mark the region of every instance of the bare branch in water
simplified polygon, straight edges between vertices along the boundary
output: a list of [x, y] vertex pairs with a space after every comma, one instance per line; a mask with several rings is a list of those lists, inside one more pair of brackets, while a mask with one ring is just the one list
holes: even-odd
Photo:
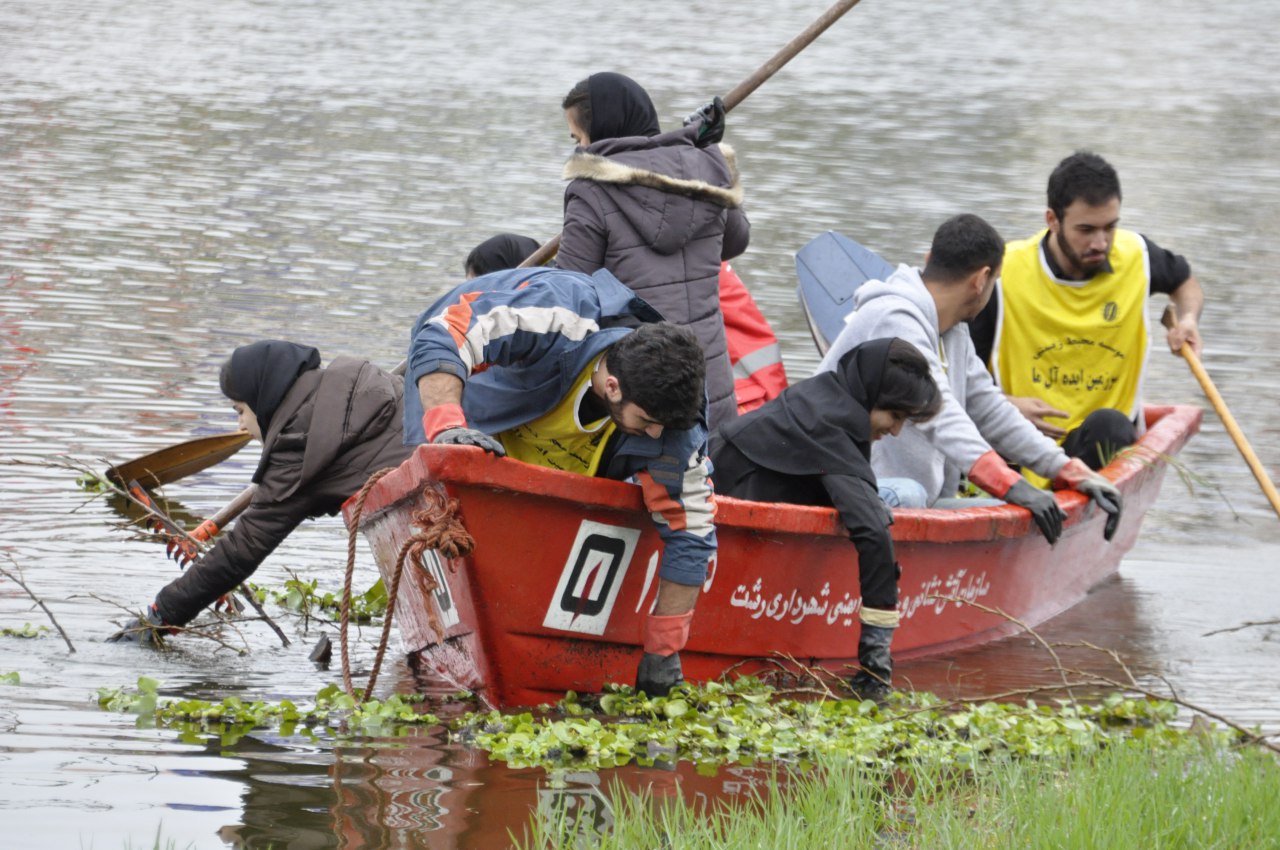
[[[66, 455], [55, 455], [40, 461], [32, 461], [10, 458], [0, 459], [0, 464], [20, 466], [34, 466], [64, 469], [79, 473], [84, 477], [92, 479], [98, 491], [84, 500], [76, 509], [102, 496], [108, 490], [148, 513], [160, 513], [157, 509], [144, 503], [126, 489], [109, 480], [84, 462]], [[247, 587], [242, 584], [237, 589], [258, 615], [276, 634], [286, 648], [290, 646], [291, 642], [280, 627], [266, 612]], [[202, 553], [208, 550], [209, 545], [192, 537], [174, 522], [175, 531], [192, 544]], [[158, 542], [167, 542], [167, 536], [156, 534], [147, 530], [142, 520], [130, 521], [134, 527]], [[100, 463], [110, 466], [110, 462], [105, 459], [99, 459]]]
[[22, 571], [20, 566], [10, 553], [6, 552], [5, 555], [13, 566], [17, 574], [12, 573], [0, 566], [0, 573], [17, 583], [38, 606], [43, 610], [55, 627], [67, 645], [70, 653], [74, 654], [76, 650], [65, 632], [43, 600], [35, 595], [22, 579]]
[[[946, 598], [959, 604], [966, 604], [998, 615], [1021, 626], [1051, 653], [1057, 670], [1062, 675], [1065, 686], [1068, 674], [1081, 680], [1075, 683], [1078, 687], [1102, 687], [1137, 693], [1150, 699], [1167, 701], [1186, 709], [1196, 715], [1213, 719], [1234, 730], [1247, 742], [1260, 746], [1280, 754], [1280, 746], [1269, 741], [1268, 737], [1248, 729], [1218, 713], [1180, 697], [1167, 680], [1160, 678], [1169, 690], [1169, 694], [1158, 693], [1141, 685], [1116, 650], [1099, 647], [1089, 642], [1061, 643], [1051, 645], [1023, 622], [996, 609], [955, 597], [937, 597]], [[1055, 645], [1062, 648], [1081, 647], [1106, 655], [1124, 671], [1126, 681], [1107, 676], [1063, 666], [1057, 654], [1053, 649]]]
[[1280, 625], [1280, 619], [1271, 619], [1273, 620], [1255, 621], [1246, 621], [1236, 626], [1226, 628], [1218, 629], [1203, 633], [1203, 637], [1213, 636], [1214, 635], [1239, 631], [1249, 628], [1277, 625]]
[[1060, 673], [1064, 687], [1069, 697], [1075, 699], [1074, 695], [1060, 659], [1052, 646], [1024, 621], [1007, 613], [1000, 609], [990, 607], [961, 597], [942, 595], [931, 595], [925, 598], [947, 601], [960, 605], [967, 605], [1004, 619], [1019, 626], [1043, 647], [1053, 659], [1055, 669]]

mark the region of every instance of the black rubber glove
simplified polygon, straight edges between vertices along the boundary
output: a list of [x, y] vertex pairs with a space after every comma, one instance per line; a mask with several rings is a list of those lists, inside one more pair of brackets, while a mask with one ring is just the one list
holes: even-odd
[[432, 442], [434, 444], [465, 445], [475, 446], [498, 456], [505, 456], [506, 452], [500, 441], [481, 431], [469, 428], [459, 427], [446, 430], [436, 435]]
[[636, 678], [636, 692], [642, 691], [652, 698], [666, 696], [673, 687], [683, 683], [683, 679], [679, 653], [677, 652], [666, 657], [653, 653], [645, 653], [640, 662]]
[[142, 646], [159, 646], [163, 644], [163, 635], [172, 634], [174, 630], [164, 623], [153, 602], [134, 624], [121, 629], [106, 639], [106, 642], [118, 643], [119, 642], [135, 644]]
[[711, 102], [692, 113], [684, 119], [684, 126], [688, 126], [697, 122], [702, 122], [696, 144], [699, 148], [719, 143], [724, 137], [726, 112], [722, 99], [717, 95]]
[[1104, 539], [1110, 541], [1114, 535], [1121, 517], [1122, 509], [1122, 497], [1119, 490], [1110, 481], [1099, 475], [1094, 475], [1078, 483], [1075, 488], [1079, 492], [1084, 494], [1094, 501], [1099, 507], [1109, 515], [1104, 528]]
[[1035, 522], [1047, 541], [1052, 545], [1061, 536], [1065, 514], [1058, 505], [1053, 493], [1035, 487], [1025, 480], [1019, 480], [1013, 484], [1003, 497], [1004, 501], [1026, 508], [1030, 511]]

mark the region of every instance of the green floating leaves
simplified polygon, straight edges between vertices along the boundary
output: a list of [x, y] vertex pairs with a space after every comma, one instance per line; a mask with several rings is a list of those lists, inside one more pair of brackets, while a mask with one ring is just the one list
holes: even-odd
[[218, 702], [195, 699], [159, 699], [157, 680], [140, 677], [135, 691], [106, 687], [98, 689], [98, 704], [104, 710], [138, 715], [139, 723], [178, 730], [185, 740], [197, 740], [212, 733], [220, 734], [225, 744], [233, 743], [250, 730], [278, 726], [284, 734], [323, 729], [336, 734], [393, 734], [413, 726], [434, 725], [440, 722], [436, 715], [418, 710], [423, 698], [415, 695], [394, 694], [383, 700], [369, 700], [358, 706], [354, 699], [334, 684], [321, 688], [312, 705], [300, 705], [286, 699], [277, 702], [247, 701], [233, 695]]
[[[253, 584], [248, 585], [259, 602], [273, 602], [297, 614], [312, 616], [321, 613], [328, 615], [338, 615], [341, 609], [341, 592], [318, 592], [318, 582], [314, 579], [307, 581], [292, 577], [280, 588], [271, 588]], [[378, 579], [367, 591], [352, 596], [349, 617], [352, 622], [369, 623], [385, 616], [387, 608], [387, 595], [382, 580]]]
[[1127, 737], [1162, 735], [1177, 738], [1186, 734], [1167, 725], [1177, 716], [1176, 704], [1115, 695], [1096, 705], [1063, 701], [1055, 706], [1012, 703], [946, 704], [928, 693], [895, 694], [887, 705], [855, 700], [797, 700], [778, 696], [770, 686], [746, 676], [733, 682], [679, 687], [666, 698], [650, 699], [625, 686], [614, 686], [591, 705], [571, 693], [550, 712], [505, 714], [495, 711], [466, 714], [451, 723], [452, 735], [515, 767], [600, 768], [636, 762], [688, 760], [702, 764], [745, 763], [760, 760], [802, 761], [824, 756], [844, 757], [881, 769], [904, 763], [968, 764], [980, 757], [1062, 755], [1095, 750]]
[[96, 493], [110, 492], [114, 489], [112, 484], [102, 476], [92, 471], [87, 471], [77, 477], [76, 482], [77, 486], [86, 491]]
[[20, 683], [20, 676], [19, 672], [15, 671], [0, 674], [0, 684], [11, 685]]
[[40, 637], [49, 632], [49, 627], [42, 625], [34, 625], [28, 622], [20, 628], [6, 627], [0, 628], [0, 636], [9, 637], [30, 639]]

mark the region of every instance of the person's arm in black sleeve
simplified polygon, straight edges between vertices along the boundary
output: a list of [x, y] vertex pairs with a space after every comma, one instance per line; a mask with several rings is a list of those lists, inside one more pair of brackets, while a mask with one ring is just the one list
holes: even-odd
[[978, 316], [968, 322], [971, 338], [977, 355], [984, 365], [990, 368], [991, 355], [993, 350], [996, 324], [998, 316], [999, 302], [999, 291], [997, 287], [993, 292], [987, 304]]
[[1188, 261], [1182, 256], [1162, 248], [1145, 236], [1141, 236], [1147, 244], [1150, 273], [1150, 293], [1167, 293], [1175, 312], [1175, 323], [1168, 329], [1166, 340], [1171, 351], [1176, 354], [1180, 352], [1183, 343], [1187, 343], [1197, 357], [1202, 356], [1203, 346], [1199, 330], [1199, 321], [1204, 305], [1204, 292], [1199, 282], [1193, 275]]
[[825, 475], [821, 480], [842, 520], [858, 553], [860, 586], [864, 606], [886, 610], [895, 610], [898, 600], [898, 572], [890, 530], [893, 515], [880, 498], [876, 489], [865, 479], [849, 475]]
[[309, 515], [309, 507], [301, 497], [295, 496], [280, 502], [254, 503], [237, 520], [231, 530], [215, 544], [214, 548], [158, 593], [155, 606], [164, 624], [178, 626], [185, 625], [220, 597], [233, 590], [253, 573], [267, 556]]

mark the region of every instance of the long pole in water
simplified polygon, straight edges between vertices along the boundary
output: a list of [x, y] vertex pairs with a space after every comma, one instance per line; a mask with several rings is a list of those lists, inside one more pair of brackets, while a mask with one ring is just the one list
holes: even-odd
[[[856, 5], [861, 0], [838, 0], [802, 32], [786, 44], [753, 73], [731, 90], [723, 99], [726, 113], [734, 108], [798, 54], [841, 17]], [[557, 253], [561, 236], [557, 234], [522, 262], [518, 267], [523, 268], [543, 265]]]
[[[1186, 361], [1208, 399], [1252, 472], [1260, 487], [1276, 513], [1280, 517], [1280, 495], [1249, 443], [1247, 439], [1198, 357], [1188, 344], [1183, 343], [1179, 353]], [[1165, 311], [1161, 321], [1167, 328], [1173, 323], [1172, 307]]]

